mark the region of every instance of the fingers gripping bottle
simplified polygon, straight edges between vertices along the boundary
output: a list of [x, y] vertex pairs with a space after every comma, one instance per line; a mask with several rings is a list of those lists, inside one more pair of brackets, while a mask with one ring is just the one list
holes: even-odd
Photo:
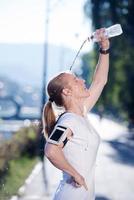
[[[108, 38], [114, 37], [119, 35], [123, 33], [123, 32], [122, 28], [120, 24], [116, 24], [114, 25], [109, 27], [105, 29], [104, 35]], [[97, 35], [96, 37], [96, 32], [94, 32], [90, 38], [91, 38], [93, 42], [98, 42]]]

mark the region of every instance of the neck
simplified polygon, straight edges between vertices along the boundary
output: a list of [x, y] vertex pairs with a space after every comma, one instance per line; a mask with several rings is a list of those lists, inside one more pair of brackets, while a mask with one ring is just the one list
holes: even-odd
[[84, 106], [82, 102], [74, 102], [72, 103], [68, 104], [70, 105], [65, 105], [65, 109], [68, 113], [69, 112], [75, 113], [82, 116], [85, 116], [86, 112]]

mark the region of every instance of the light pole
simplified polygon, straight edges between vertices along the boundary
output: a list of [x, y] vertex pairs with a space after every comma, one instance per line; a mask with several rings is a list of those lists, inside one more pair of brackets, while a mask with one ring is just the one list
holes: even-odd
[[[46, 101], [46, 91], [47, 75], [48, 59], [48, 33], [49, 29], [48, 31], [49, 27], [49, 0], [46, 0], [46, 12], [45, 27], [45, 36], [44, 51], [44, 64], [43, 79], [43, 84], [42, 99], [42, 104], [41, 109], [42, 109]], [[42, 110], [41, 111], [42, 113]]]
[[[43, 108], [47, 98], [46, 97], [46, 90], [47, 76], [48, 60], [48, 37], [49, 21], [49, 0], [46, 0], [45, 19], [45, 34], [44, 51], [44, 58], [43, 75], [43, 81], [42, 94], [41, 111], [41, 116], [42, 114]], [[43, 156], [42, 164], [43, 180], [44, 178], [45, 190], [47, 194], [49, 190], [48, 181], [46, 174], [46, 168], [45, 157]], [[40, 139], [40, 143], [41, 149], [40, 151], [44, 153], [45, 138], [44, 137], [42, 133], [41, 135], [42, 137]], [[42, 131], [42, 122], [41, 120], [41, 127], [40, 125], [39, 135]]]

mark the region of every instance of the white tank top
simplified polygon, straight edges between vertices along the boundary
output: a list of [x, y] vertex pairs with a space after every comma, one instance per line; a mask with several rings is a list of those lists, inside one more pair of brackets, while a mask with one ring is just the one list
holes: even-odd
[[[71, 165], [85, 178], [87, 185], [94, 194], [94, 173], [96, 157], [100, 141], [100, 137], [96, 131], [90, 123], [87, 117], [83, 117], [74, 113], [65, 113], [58, 121], [58, 125], [66, 126], [66, 127], [70, 128], [73, 134], [72, 138], [69, 140], [63, 149], [63, 152], [66, 158]], [[67, 181], [70, 177], [70, 175], [65, 172], [63, 172], [63, 181]]]

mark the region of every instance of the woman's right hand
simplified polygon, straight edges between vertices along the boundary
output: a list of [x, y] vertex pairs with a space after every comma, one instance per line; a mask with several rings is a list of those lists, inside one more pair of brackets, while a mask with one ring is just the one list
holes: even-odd
[[88, 190], [87, 184], [86, 183], [84, 177], [77, 173], [73, 178], [74, 180], [75, 187], [79, 187], [84, 186], [85, 189]]

